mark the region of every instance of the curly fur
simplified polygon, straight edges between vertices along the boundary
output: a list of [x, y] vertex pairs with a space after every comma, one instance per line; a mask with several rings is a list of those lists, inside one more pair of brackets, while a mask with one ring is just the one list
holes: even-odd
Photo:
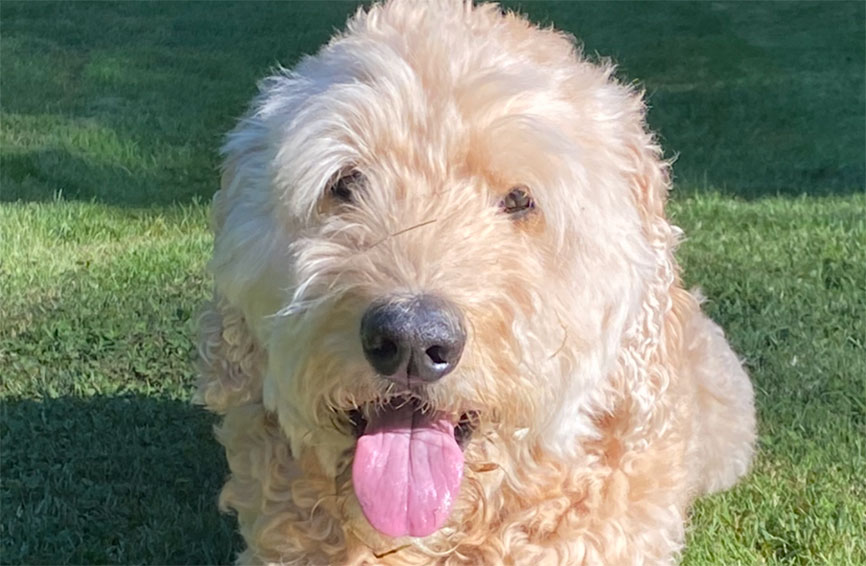
[[[476, 6], [454, 0], [415, 2], [394, 0], [358, 12], [339, 35], [314, 56], [263, 81], [251, 109], [227, 139], [222, 186], [214, 200], [216, 298], [202, 318], [200, 401], [225, 417], [217, 432], [232, 470], [219, 504], [236, 512], [247, 547], [239, 563], [445, 565], [510, 564], [664, 564], [674, 561], [682, 544], [687, 507], [696, 495], [729, 487], [748, 470], [755, 432], [751, 385], [719, 328], [701, 313], [698, 299], [682, 288], [673, 254], [680, 233], [664, 216], [669, 167], [645, 126], [642, 94], [615, 81], [611, 64], [588, 62], [568, 37], [487, 4]], [[394, 392], [365, 362], [357, 335], [362, 310], [375, 298], [402, 291], [444, 295], [464, 312], [470, 337], [456, 373], [428, 387], [428, 403], [445, 412], [479, 411], [479, 426], [465, 450], [466, 468], [459, 498], [446, 525], [428, 538], [388, 539], [367, 525], [352, 491], [350, 476], [354, 439], [339, 418], [345, 411], [385, 399]], [[365, 172], [370, 187], [354, 206], [340, 208], [327, 198], [327, 181], [350, 165]], [[499, 212], [496, 202], [516, 183], [530, 187], [539, 210], [517, 223]]]

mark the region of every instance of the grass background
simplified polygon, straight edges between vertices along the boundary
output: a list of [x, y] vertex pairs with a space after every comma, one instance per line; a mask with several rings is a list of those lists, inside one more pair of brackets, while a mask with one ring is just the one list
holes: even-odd
[[[240, 546], [232, 518], [217, 514], [215, 498], [227, 470], [212, 435], [212, 417], [189, 404], [194, 378], [192, 340], [195, 311], [210, 292], [205, 266], [210, 247], [205, 204], [217, 185], [217, 146], [254, 91], [254, 82], [278, 62], [289, 65], [327, 39], [355, 7], [350, 3], [58, 3], [0, 2], [0, 545], [1, 563], [227, 563]], [[678, 155], [671, 213], [689, 237], [679, 254], [689, 284], [700, 283], [710, 299], [706, 310], [724, 326], [754, 379], [760, 423], [759, 455], [751, 478], [728, 493], [701, 500], [694, 509], [684, 564], [866, 564], [866, 256], [866, 103], [863, 2], [804, 3], [522, 3], [508, 4], [580, 37], [588, 53], [614, 57], [625, 80], [638, 79], [648, 92], [651, 121], [669, 155]]]

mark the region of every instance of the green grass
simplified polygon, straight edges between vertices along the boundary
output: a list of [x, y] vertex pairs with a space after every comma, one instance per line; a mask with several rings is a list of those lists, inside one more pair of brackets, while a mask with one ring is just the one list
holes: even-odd
[[[217, 146], [254, 91], [254, 82], [278, 61], [290, 64], [325, 40], [354, 8], [352, 4], [118, 3], [16, 3], [0, 3], [0, 280], [0, 563], [226, 563], [239, 546], [232, 518], [218, 515], [214, 499], [227, 470], [211, 433], [212, 417], [189, 404], [194, 378], [192, 337], [196, 310], [208, 295], [206, 204], [217, 183]], [[678, 154], [672, 215], [689, 236], [679, 254], [688, 284], [699, 284], [710, 298], [705, 309], [722, 324], [749, 368], [756, 388], [761, 434], [755, 470], [748, 480], [729, 492], [700, 501], [694, 510], [684, 564], [863, 564], [866, 558], [866, 282], [866, 198], [863, 3], [560, 3], [525, 2], [520, 7], [538, 21], [557, 24], [583, 38], [587, 52], [615, 57], [624, 77], [641, 79], [652, 105], [650, 118], [670, 155]]]

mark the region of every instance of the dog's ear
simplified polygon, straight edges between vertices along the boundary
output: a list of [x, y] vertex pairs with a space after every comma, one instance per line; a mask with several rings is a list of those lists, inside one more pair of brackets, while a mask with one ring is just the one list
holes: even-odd
[[200, 378], [196, 400], [215, 412], [222, 413], [232, 407], [261, 401], [263, 376], [266, 357], [255, 330], [260, 330], [262, 319], [276, 310], [277, 296], [285, 284], [271, 266], [286, 264], [287, 242], [274, 213], [276, 204], [271, 190], [270, 167], [273, 158], [269, 131], [260, 116], [261, 97], [228, 136], [222, 150], [223, 156], [221, 186], [213, 197], [211, 211], [211, 227], [214, 234], [214, 252], [209, 267], [214, 276], [215, 291], [214, 298], [200, 317], [198, 349], [200, 360]]
[[648, 131], [645, 120], [645, 109], [640, 95], [635, 94], [637, 102], [640, 106], [626, 136], [630, 165], [629, 177], [634, 197], [645, 223], [665, 218], [665, 206], [671, 183], [670, 172], [670, 162], [663, 159], [661, 148], [652, 134]]
[[[233, 407], [261, 401], [265, 354], [257, 343], [241, 309], [231, 304], [221, 288], [228, 284], [229, 289], [242, 287], [239, 283], [244, 280], [244, 267], [239, 272], [237, 257], [245, 257], [245, 241], [235, 235], [242, 228], [249, 211], [245, 199], [255, 200], [257, 191], [243, 172], [245, 162], [256, 159], [257, 143], [236, 144], [226, 143], [220, 189], [213, 196], [211, 208], [211, 228], [215, 238], [214, 256], [210, 264], [216, 280], [215, 296], [200, 315], [198, 330], [199, 380], [195, 401], [218, 413], [223, 413]], [[251, 275], [250, 266], [246, 266], [245, 275]]]
[[665, 207], [670, 187], [670, 163], [662, 158], [662, 151], [654, 137], [647, 129], [643, 104], [639, 96], [635, 94], [635, 102], [640, 104], [626, 136], [629, 162], [628, 174], [632, 194], [638, 208], [644, 233], [654, 256], [654, 272], [648, 282], [640, 309], [625, 331], [622, 343], [616, 387], [625, 398], [633, 430], [663, 430], [662, 424], [667, 419], [670, 408], [666, 406], [664, 393], [674, 376], [668, 362], [674, 354], [669, 348], [669, 343], [682, 333], [679, 327], [679, 313], [683, 310], [679, 271], [674, 255], [680, 233], [679, 229], [670, 224], [666, 216]]
[[291, 265], [290, 246], [292, 238], [290, 218], [280, 212], [285, 210], [285, 204], [274, 187], [273, 174], [276, 142], [262, 115], [263, 95], [256, 99], [251, 108], [228, 135], [221, 151], [223, 158], [220, 190], [215, 194], [212, 202], [211, 223], [214, 236], [213, 256], [209, 264], [217, 293], [225, 303], [234, 307], [246, 317], [247, 324], [255, 331], [261, 331], [263, 319], [279, 310], [283, 290], [290, 287], [287, 268]]
[[262, 401], [262, 379], [265, 363], [264, 353], [258, 344], [239, 310], [230, 306], [223, 300], [215, 298], [200, 316], [198, 346], [200, 376], [195, 401], [206, 406], [209, 410], [222, 414], [230, 408]]

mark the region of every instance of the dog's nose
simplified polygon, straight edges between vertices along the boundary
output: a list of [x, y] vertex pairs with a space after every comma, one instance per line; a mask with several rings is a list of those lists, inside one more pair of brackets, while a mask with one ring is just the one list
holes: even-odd
[[432, 382], [445, 376], [455, 368], [462, 354], [466, 337], [462, 319], [457, 308], [443, 299], [430, 295], [421, 295], [406, 297], [396, 297], [374, 302], [363, 315], [360, 332], [362, 345], [366, 359], [377, 372], [396, 381]]

